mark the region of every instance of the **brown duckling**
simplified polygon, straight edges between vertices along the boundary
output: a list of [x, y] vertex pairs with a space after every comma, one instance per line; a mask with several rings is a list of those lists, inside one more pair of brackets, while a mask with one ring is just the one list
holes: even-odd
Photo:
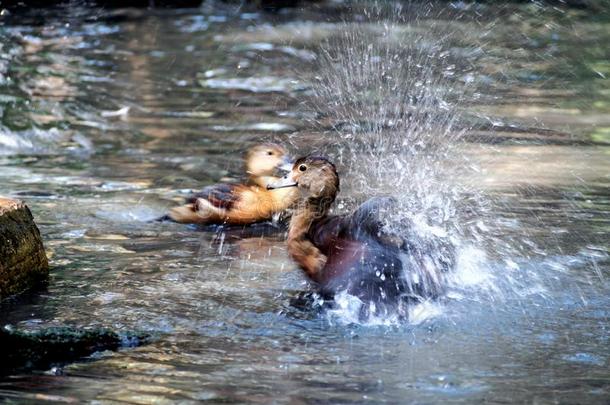
[[225, 183], [212, 185], [193, 195], [187, 199], [187, 204], [172, 208], [167, 216], [178, 223], [211, 224], [244, 225], [271, 220], [275, 214], [285, 212], [296, 200], [299, 193], [293, 189], [267, 190], [266, 185], [270, 182], [278, 180], [275, 175], [277, 171], [292, 167], [287, 150], [278, 144], [267, 143], [255, 146], [248, 151], [246, 157], [246, 171], [249, 176], [248, 182], [244, 184], [237, 184]]
[[358, 298], [366, 304], [361, 307], [361, 317], [372, 312], [377, 315], [393, 313], [406, 318], [406, 304], [439, 295], [443, 289], [441, 269], [432, 269], [416, 258], [417, 253], [409, 251], [414, 247], [397, 235], [392, 235], [384, 231], [380, 213], [395, 204], [395, 200], [385, 197], [373, 198], [364, 203], [353, 214], [341, 216], [330, 216], [328, 212], [339, 191], [339, 179], [335, 166], [325, 157], [308, 156], [297, 160], [291, 172], [279, 181], [267, 186], [273, 189], [297, 188], [299, 192], [299, 202], [291, 218], [288, 236], [288, 253], [316, 284], [324, 297], [332, 297], [337, 293], [344, 291]]

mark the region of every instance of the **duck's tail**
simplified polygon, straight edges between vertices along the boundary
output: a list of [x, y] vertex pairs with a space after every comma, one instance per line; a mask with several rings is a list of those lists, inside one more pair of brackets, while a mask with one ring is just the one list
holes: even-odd
[[147, 221], [149, 222], [175, 222], [168, 213], [164, 215], [159, 217], [152, 220]]
[[179, 223], [194, 223], [201, 222], [201, 219], [197, 212], [195, 204], [188, 204], [180, 206], [171, 208], [167, 216], [173, 221]]
[[209, 201], [200, 198], [195, 201], [195, 203], [188, 204], [172, 208], [169, 212], [168, 215], [172, 221], [180, 223], [195, 223], [199, 224], [222, 223], [224, 212], [225, 211], [214, 206]]

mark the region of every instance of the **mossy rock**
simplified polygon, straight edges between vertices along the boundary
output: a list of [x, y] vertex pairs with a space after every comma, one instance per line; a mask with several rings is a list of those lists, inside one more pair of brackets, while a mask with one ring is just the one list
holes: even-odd
[[86, 330], [69, 327], [53, 327], [30, 332], [18, 331], [6, 327], [0, 330], [0, 346], [2, 350], [0, 354], [0, 374], [5, 374], [17, 371], [36, 370], [41, 370], [75, 361], [96, 352], [106, 350], [116, 350], [123, 347], [135, 347], [147, 343], [149, 337], [144, 334], [131, 332], [119, 333], [103, 328]]
[[22, 202], [15, 200], [0, 198], [0, 299], [22, 292], [47, 279], [49, 268], [40, 233], [35, 223], [29, 208]]

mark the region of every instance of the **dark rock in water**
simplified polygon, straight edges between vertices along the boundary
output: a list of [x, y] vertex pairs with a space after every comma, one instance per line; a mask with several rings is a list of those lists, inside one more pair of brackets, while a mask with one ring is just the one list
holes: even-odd
[[[202, 4], [203, 0], [131, 0], [127, 2], [119, 0], [94, 0], [90, 1], [80, 1], [75, 2], [74, 6], [81, 6], [85, 5], [94, 6], [101, 6], [109, 8], [141, 7], [148, 8], [160, 7], [161, 8], [187, 8], [198, 7]], [[64, 0], [3, 0], [2, 5], [6, 7], [14, 8], [47, 7], [71, 4]]]
[[[200, 7], [204, 2], [204, 0], [130, 0], [128, 3], [123, 0], [90, 0], [88, 1], [77, 1], [74, 5], [81, 6], [93, 6], [109, 8], [193, 8]], [[73, 5], [65, 0], [3, 0], [0, 5], [8, 8], [12, 10], [35, 8]], [[256, 7], [271, 11], [286, 7], [295, 7], [312, 3], [317, 3], [319, 0], [247, 0], [246, 3], [252, 4]], [[226, 3], [238, 5], [243, 2], [232, 0], [225, 0]]]
[[13, 194], [14, 196], [23, 197], [32, 197], [36, 198], [38, 197], [47, 198], [51, 198], [55, 196], [53, 193], [42, 191], [35, 190], [31, 190], [29, 191], [25, 191], [17, 192]]
[[31, 212], [25, 204], [16, 200], [0, 198], [0, 299], [26, 290], [47, 278], [49, 268], [40, 233], [34, 222]]
[[105, 329], [84, 330], [67, 327], [48, 328], [33, 332], [16, 331], [6, 327], [0, 330], [0, 374], [6, 374], [11, 372], [38, 369], [47, 369], [53, 366], [65, 364], [74, 361], [98, 351], [109, 350], [116, 350], [123, 347], [135, 347], [147, 343], [149, 339], [148, 335], [135, 333], [118, 333]]
[[249, 2], [266, 11], [275, 11], [284, 8], [291, 7], [295, 7], [309, 3], [314, 3], [317, 1], [286, 0], [252, 0]]
[[170, 186], [174, 188], [195, 188], [199, 187], [200, 183], [199, 181], [193, 178], [187, 176], [173, 175], [167, 175], [157, 181], [155, 185], [164, 186]]

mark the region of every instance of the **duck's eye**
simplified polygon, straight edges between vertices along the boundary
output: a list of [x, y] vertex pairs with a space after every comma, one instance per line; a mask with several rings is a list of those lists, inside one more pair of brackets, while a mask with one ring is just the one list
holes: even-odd
[[274, 154], [273, 151], [267, 151], [267, 155], [270, 156], [272, 156]]
[[298, 170], [302, 172], [305, 172], [307, 170], [307, 166], [302, 164], [302, 165], [299, 166]]

